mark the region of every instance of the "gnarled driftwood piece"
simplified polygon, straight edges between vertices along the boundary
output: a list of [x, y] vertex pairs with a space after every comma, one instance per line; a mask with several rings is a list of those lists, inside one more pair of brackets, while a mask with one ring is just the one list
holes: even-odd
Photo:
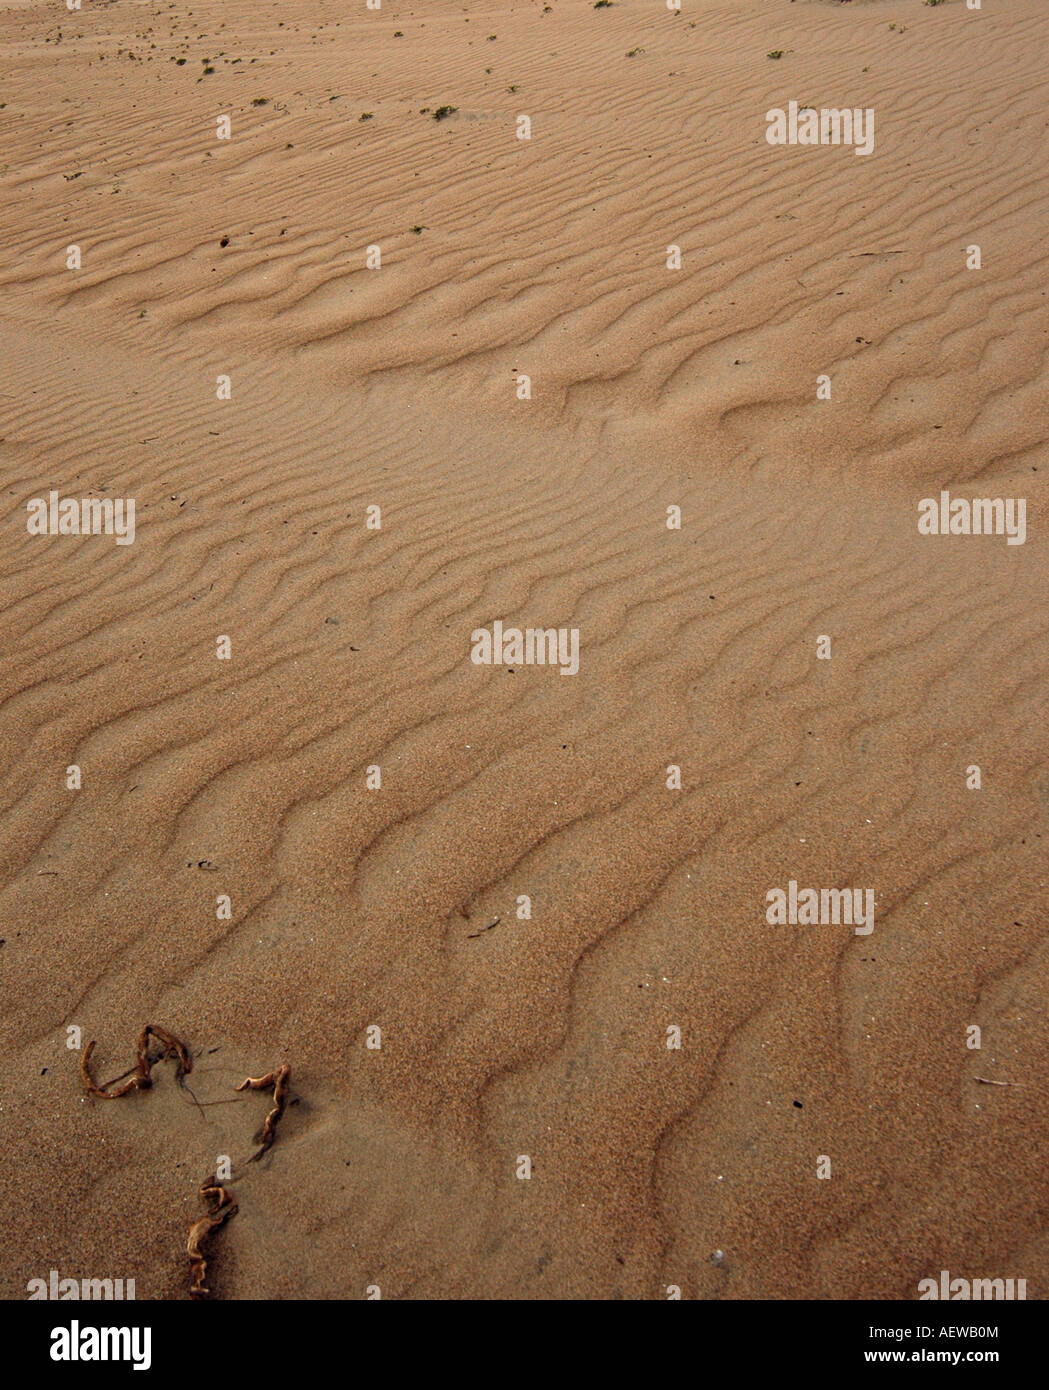
[[[95, 1081], [91, 1071], [91, 1058], [96, 1045], [95, 1040], [89, 1041], [81, 1056], [80, 1069], [82, 1079], [88, 1093], [102, 1099], [117, 1099], [137, 1090], [149, 1089], [152, 1085], [151, 1068], [159, 1061], [175, 1056], [178, 1060], [177, 1077], [180, 1083], [185, 1075], [192, 1071], [192, 1059], [185, 1044], [173, 1034], [160, 1026], [147, 1024], [143, 1027], [138, 1040], [136, 1065], [128, 1079], [114, 1090], [109, 1090]], [[150, 1059], [150, 1044], [153, 1037], [161, 1044], [162, 1052]]]
[[211, 1175], [200, 1185], [199, 1194], [208, 1209], [207, 1214], [191, 1226], [187, 1241], [187, 1254], [189, 1258], [192, 1278], [190, 1289], [190, 1298], [199, 1298], [211, 1292], [205, 1283], [207, 1261], [202, 1250], [202, 1244], [210, 1234], [238, 1211], [237, 1203], [219, 1183], [216, 1175]]
[[274, 1142], [277, 1124], [285, 1110], [288, 1084], [290, 1080], [290, 1065], [284, 1064], [262, 1077], [255, 1079], [249, 1077], [236, 1087], [237, 1092], [247, 1089], [264, 1090], [272, 1086], [274, 1103], [266, 1117], [260, 1135], [260, 1146], [248, 1161], [257, 1161]]

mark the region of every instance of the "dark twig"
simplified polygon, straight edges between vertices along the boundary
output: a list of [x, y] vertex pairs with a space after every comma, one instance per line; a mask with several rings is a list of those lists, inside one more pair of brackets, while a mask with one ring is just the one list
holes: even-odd
[[501, 920], [499, 916], [496, 916], [493, 921], [476, 932], [467, 934], [467, 939], [473, 939], [480, 936], [494, 928]]

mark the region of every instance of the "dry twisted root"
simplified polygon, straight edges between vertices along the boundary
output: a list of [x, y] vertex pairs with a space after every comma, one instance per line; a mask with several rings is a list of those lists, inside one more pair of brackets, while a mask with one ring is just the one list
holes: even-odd
[[[96, 1041], [90, 1040], [81, 1056], [80, 1069], [82, 1079], [88, 1093], [103, 1099], [118, 1099], [134, 1091], [150, 1089], [152, 1085], [151, 1068], [158, 1062], [174, 1056], [178, 1061], [177, 1078], [179, 1082], [193, 1069], [192, 1058], [185, 1044], [173, 1034], [159, 1026], [146, 1024], [138, 1038], [136, 1065], [131, 1076], [113, 1091], [95, 1081], [89, 1066]], [[192, 1274], [190, 1297], [199, 1299], [210, 1292], [205, 1282], [207, 1262], [201, 1247], [210, 1234], [238, 1212], [238, 1204], [212, 1174], [200, 1185], [199, 1194], [207, 1208], [206, 1214], [190, 1226], [186, 1247]], [[235, 1090], [263, 1090], [272, 1086], [274, 1103], [265, 1120], [260, 1135], [260, 1146], [248, 1161], [259, 1159], [274, 1143], [277, 1124], [285, 1110], [290, 1071], [288, 1063], [260, 1078], [247, 1078]], [[161, 1044], [162, 1051], [151, 1059], [150, 1047], [153, 1037]]]
[[190, 1298], [199, 1298], [211, 1292], [205, 1283], [207, 1263], [200, 1246], [210, 1233], [239, 1211], [237, 1203], [219, 1183], [216, 1176], [210, 1175], [200, 1186], [199, 1195], [208, 1207], [208, 1213], [191, 1226], [187, 1241], [187, 1253], [190, 1260], [192, 1278]]
[[260, 1135], [260, 1146], [248, 1161], [256, 1161], [265, 1153], [275, 1140], [276, 1127], [285, 1109], [288, 1083], [290, 1079], [290, 1065], [283, 1064], [278, 1068], [260, 1078], [254, 1079], [249, 1077], [236, 1087], [237, 1092], [247, 1089], [264, 1090], [272, 1086], [274, 1093], [274, 1103], [265, 1120]]
[[[137, 1064], [133, 1075], [115, 1090], [111, 1091], [95, 1082], [90, 1069], [90, 1060], [96, 1044], [94, 1040], [89, 1041], [81, 1057], [80, 1070], [82, 1079], [89, 1094], [106, 1099], [120, 1098], [133, 1091], [148, 1089], [152, 1086], [151, 1068], [157, 1062], [173, 1056], [178, 1059], [177, 1079], [181, 1082], [182, 1078], [192, 1070], [192, 1059], [185, 1045], [176, 1036], [159, 1026], [146, 1024], [143, 1028], [138, 1039]], [[159, 1055], [151, 1060], [149, 1055], [150, 1041], [154, 1037], [161, 1043], [163, 1050]]]
[[[219, 1183], [217, 1177], [212, 1175], [200, 1186], [200, 1196], [209, 1206], [209, 1213], [191, 1226], [187, 1243], [187, 1253], [190, 1260], [192, 1278], [190, 1298], [200, 1298], [211, 1292], [204, 1282], [207, 1264], [201, 1250], [201, 1242], [216, 1228], [237, 1212], [237, 1204]], [[277, 1123], [284, 1111], [291, 1066], [284, 1065], [260, 1078], [246, 1078], [235, 1090], [240, 1091], [248, 1089], [263, 1090], [272, 1086], [274, 1091], [274, 1103], [265, 1120], [260, 1137], [260, 1147], [248, 1162], [258, 1159], [274, 1142]]]
[[140, 1040], [140, 1048], [142, 1042], [149, 1034], [157, 1038], [163, 1046], [164, 1050], [156, 1060], [160, 1061], [172, 1056], [179, 1060], [175, 1078], [181, 1083], [183, 1077], [192, 1071], [193, 1063], [187, 1047], [177, 1037], [161, 1027], [154, 1025], [147, 1025]]

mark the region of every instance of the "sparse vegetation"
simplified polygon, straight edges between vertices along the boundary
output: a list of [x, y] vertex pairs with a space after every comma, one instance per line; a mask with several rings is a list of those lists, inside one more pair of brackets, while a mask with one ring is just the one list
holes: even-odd
[[269, 101], [269, 98], [257, 97], [252, 100], [252, 106], [257, 107], [266, 105]]
[[773, 50], [768, 52], [766, 56], [768, 59], [777, 60], [784, 56], [784, 50]]
[[359, 120], [362, 122], [370, 120], [374, 118], [374, 113], [370, 112], [365, 112], [360, 115]]
[[448, 105], [442, 105], [433, 112], [433, 120], [438, 121], [457, 112], [459, 108]]
[[626, 56], [629, 57], [637, 56], [645, 51], [642, 47], [635, 47], [627, 52]]

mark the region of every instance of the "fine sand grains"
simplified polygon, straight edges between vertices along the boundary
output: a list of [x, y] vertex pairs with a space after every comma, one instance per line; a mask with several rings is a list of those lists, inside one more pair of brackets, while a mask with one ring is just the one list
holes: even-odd
[[[236, 1083], [282, 1056], [293, 1060], [297, 1097], [214, 1248], [222, 1297], [649, 1297], [910, 1298], [929, 1274], [1020, 1275], [1038, 1297], [1047, 1284], [1046, 733], [1047, 213], [1043, 0], [996, 5], [688, 3], [384, 3], [381, 11], [298, 0], [47, 7], [0, 2], [3, 551], [0, 555], [0, 873], [6, 1298], [42, 1272], [135, 1278], [139, 1298], [186, 1297], [186, 1231], [201, 1218], [199, 1179], [251, 1132]], [[194, 1090], [224, 1102], [202, 1107], [171, 1083], [107, 1106], [83, 1095], [76, 1038], [109, 1040], [91, 1074], [109, 1078], [143, 1017], [194, 1041]], [[790, 103], [875, 109], [875, 152], [768, 145], [765, 112]], [[876, 930], [767, 925], [765, 893], [789, 882], [875, 889]], [[1027, 498], [1027, 540], [917, 534], [919, 500], [956, 495]], [[579, 630], [580, 672], [470, 662], [471, 632], [494, 624]], [[136, 538], [27, 534], [26, 502], [59, 496], [136, 499]]]

